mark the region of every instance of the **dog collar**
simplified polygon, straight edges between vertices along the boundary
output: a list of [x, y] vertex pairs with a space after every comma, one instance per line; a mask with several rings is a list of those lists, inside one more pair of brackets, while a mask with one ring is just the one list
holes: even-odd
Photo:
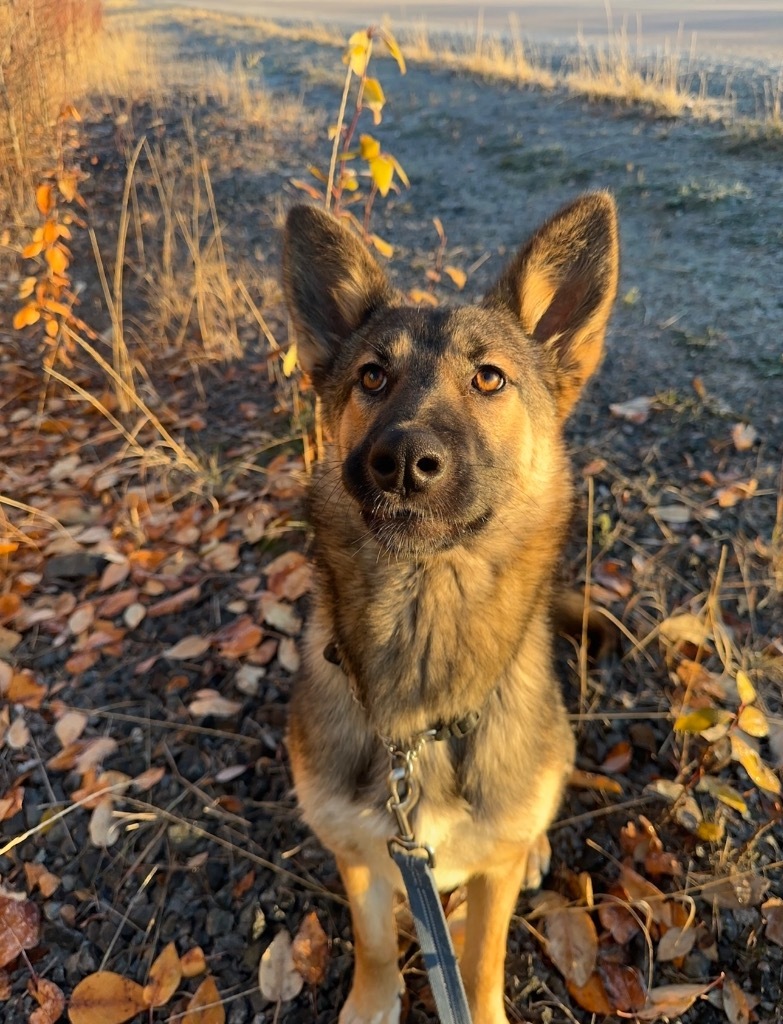
[[[381, 737], [385, 745], [391, 750], [416, 750], [425, 742], [431, 740], [439, 741], [452, 738], [462, 739], [475, 729], [481, 717], [481, 712], [477, 710], [472, 710], [465, 715], [447, 722], [440, 722], [414, 735], [404, 744], [399, 744], [385, 737]], [[346, 676], [350, 679], [336, 642], [333, 641], [326, 645], [323, 651], [323, 656], [325, 660], [341, 669]], [[351, 684], [351, 689], [356, 700], [355, 688]]]

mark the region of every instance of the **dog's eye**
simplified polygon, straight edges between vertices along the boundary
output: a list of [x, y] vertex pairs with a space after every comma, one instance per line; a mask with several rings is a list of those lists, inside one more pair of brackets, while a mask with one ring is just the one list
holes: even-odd
[[506, 385], [506, 380], [500, 370], [492, 366], [482, 366], [475, 375], [472, 381], [472, 385], [475, 389], [484, 394], [489, 394], [500, 390]]
[[382, 391], [385, 387], [387, 383], [387, 378], [386, 374], [382, 368], [376, 364], [368, 364], [362, 368], [360, 378], [361, 386], [367, 393], [376, 394]]

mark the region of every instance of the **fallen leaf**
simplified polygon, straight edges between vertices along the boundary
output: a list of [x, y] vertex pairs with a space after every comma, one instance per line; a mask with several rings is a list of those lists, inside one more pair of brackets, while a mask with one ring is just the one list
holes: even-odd
[[113, 845], [119, 837], [120, 832], [114, 814], [114, 802], [111, 795], [107, 795], [99, 799], [90, 817], [89, 828], [90, 839], [93, 845], [101, 850]]
[[301, 631], [302, 621], [291, 605], [284, 601], [278, 600], [271, 594], [266, 593], [261, 596], [260, 607], [264, 622], [283, 633], [290, 635], [296, 635]]
[[721, 508], [726, 508], [733, 507], [742, 500], [748, 499], [754, 496], [758, 488], [758, 481], [754, 478], [747, 481], [739, 482], [718, 489], [715, 493], [718, 503]]
[[71, 1024], [123, 1024], [145, 1008], [144, 991], [142, 986], [114, 972], [108, 971], [100, 971], [87, 976], [78, 983], [70, 998], [68, 1012]]
[[571, 982], [579, 988], [586, 986], [595, 968], [597, 956], [598, 942], [597, 933], [590, 914], [584, 910], [575, 908], [558, 910], [547, 914], [545, 920], [545, 931], [548, 955], [566, 980]]
[[763, 790], [779, 795], [781, 791], [781, 782], [775, 772], [764, 763], [756, 750], [752, 747], [735, 732], [731, 733], [731, 753], [732, 759], [739, 762], [756, 785]]
[[181, 1024], [225, 1024], [225, 1011], [214, 978], [210, 975], [201, 983], [189, 1002], [187, 1007], [187, 1011], [181, 1019]]
[[118, 750], [118, 742], [111, 737], [105, 736], [87, 740], [75, 761], [75, 766], [79, 772], [84, 773], [89, 769], [97, 766]]
[[239, 713], [242, 708], [242, 703], [224, 698], [217, 690], [203, 689], [196, 692], [195, 699], [188, 706], [189, 712], [195, 716], [201, 716], [212, 715], [218, 717], [229, 717]]
[[667, 930], [660, 939], [656, 953], [657, 961], [670, 961], [687, 955], [693, 947], [696, 937], [696, 931], [693, 927], [687, 928], [674, 927]]
[[737, 691], [741, 704], [746, 705], [754, 704], [757, 696], [755, 688], [748, 674], [742, 670], [737, 670], [736, 677]]
[[662, 636], [673, 645], [684, 642], [690, 643], [697, 647], [702, 645], [711, 635], [708, 625], [702, 617], [691, 613], [685, 612], [668, 617], [661, 622], [659, 629]]
[[627, 741], [623, 740], [614, 745], [608, 753], [600, 766], [602, 771], [614, 773], [622, 773], [627, 771], [631, 763], [633, 752], [631, 744]]
[[685, 1013], [695, 1002], [699, 998], [705, 994], [714, 986], [715, 982], [704, 984], [678, 984], [666, 985], [652, 988], [648, 991], [646, 1002], [644, 1006], [630, 1013], [620, 1012], [620, 1016], [631, 1017], [640, 1021], [657, 1021], [661, 1018], [677, 1017]]
[[38, 1008], [32, 1012], [29, 1018], [29, 1024], [53, 1024], [60, 1019], [65, 1009], [65, 997], [61, 989], [52, 980], [35, 976], [28, 981], [28, 990], [39, 1004]]
[[752, 448], [758, 438], [758, 432], [751, 424], [737, 423], [732, 427], [731, 434], [733, 442], [737, 451], [746, 451]]
[[646, 992], [641, 973], [638, 968], [606, 961], [600, 964], [600, 972], [603, 978], [606, 990], [613, 1005], [613, 1010], [626, 1011], [634, 1011], [644, 1006], [646, 1001]]
[[37, 905], [27, 900], [16, 900], [0, 895], [0, 969], [16, 958], [22, 950], [32, 949], [38, 944], [40, 932], [40, 917]]
[[654, 401], [653, 397], [640, 396], [623, 402], [610, 404], [609, 409], [611, 414], [616, 417], [638, 425], [643, 424], [648, 418]]
[[209, 638], [197, 635], [189, 635], [180, 640], [179, 642], [163, 652], [163, 656], [171, 660], [190, 660], [199, 658], [208, 650], [211, 642]]
[[769, 732], [769, 728], [768, 721], [765, 715], [757, 706], [747, 706], [743, 707], [738, 717], [737, 724], [740, 729], [751, 736], [758, 738], [766, 737]]
[[162, 599], [156, 603], [148, 607], [147, 612], [148, 617], [153, 618], [173, 614], [180, 611], [188, 605], [194, 602], [200, 597], [201, 591], [201, 585], [197, 584], [184, 589], [169, 597]]
[[738, 984], [733, 979], [726, 977], [723, 981], [722, 991], [723, 1005], [729, 1024], [749, 1024], [751, 1007], [745, 994]]
[[602, 1016], [608, 1016], [612, 1014], [615, 1008], [607, 993], [601, 975], [594, 971], [584, 985], [579, 986], [571, 981], [567, 980], [568, 991], [572, 998], [584, 1009], [593, 1014], [598, 1014]]
[[65, 747], [74, 742], [80, 737], [88, 721], [88, 716], [82, 712], [78, 711], [69, 711], [64, 714], [57, 721], [54, 726], [55, 734], [60, 742], [61, 746]]
[[320, 985], [324, 981], [329, 953], [329, 945], [327, 937], [319, 921], [315, 911], [311, 911], [306, 917], [293, 941], [292, 948], [292, 955], [293, 965], [305, 981], [312, 986]]
[[149, 980], [143, 991], [145, 1001], [148, 1006], [153, 1007], [163, 1006], [172, 997], [180, 982], [182, 975], [182, 964], [176, 950], [175, 942], [170, 942], [164, 948], [150, 967]]
[[672, 526], [684, 525], [690, 522], [692, 517], [691, 509], [687, 505], [674, 503], [672, 504], [661, 505], [650, 508], [652, 513], [657, 519]]
[[180, 958], [183, 978], [191, 978], [203, 973], [207, 970], [207, 962], [203, 950], [199, 945], [186, 951]]
[[261, 993], [267, 1000], [275, 1002], [284, 1002], [295, 998], [302, 989], [304, 979], [294, 965], [291, 940], [287, 931], [282, 930], [276, 936], [264, 952], [260, 961], [258, 977]]
[[5, 792], [5, 793], [0, 799], [0, 821], [8, 820], [17, 814], [21, 809], [23, 805], [24, 795], [24, 790], [23, 786], [17, 784]]
[[783, 947], [783, 899], [774, 898], [765, 902], [761, 908], [764, 915], [765, 923], [765, 937], [779, 946]]
[[463, 289], [467, 280], [467, 275], [465, 271], [459, 268], [449, 265], [445, 265], [443, 268], [444, 273], [450, 278], [459, 291]]
[[30, 743], [31, 735], [23, 717], [19, 716], [11, 723], [5, 734], [5, 743], [11, 750], [20, 750], [26, 747]]

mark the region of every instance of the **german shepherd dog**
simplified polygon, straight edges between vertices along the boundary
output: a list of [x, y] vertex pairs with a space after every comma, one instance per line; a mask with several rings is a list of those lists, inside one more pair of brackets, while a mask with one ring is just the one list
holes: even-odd
[[547, 832], [573, 764], [574, 742], [552, 664], [554, 578], [570, 515], [572, 487], [562, 434], [570, 410], [601, 357], [604, 334], [618, 282], [616, 207], [608, 193], [585, 194], [558, 212], [529, 239], [479, 305], [453, 308], [414, 308], [395, 290], [363, 244], [335, 218], [313, 207], [298, 206], [289, 211], [284, 240], [284, 287], [301, 360], [321, 401], [327, 437], [326, 456], [312, 483], [310, 502], [318, 585], [299, 679], [292, 697], [288, 742], [296, 792], [305, 819], [335, 856], [350, 903], [355, 943], [354, 980], [339, 1024], [397, 1024], [402, 990], [392, 901], [402, 879], [386, 847], [398, 828], [388, 806], [389, 743], [401, 745], [473, 715], [475, 729], [421, 746], [414, 766], [420, 795], [411, 819], [416, 840], [435, 849], [435, 881], [444, 892], [466, 883], [468, 896], [466, 936], [460, 967], [475, 1024], [504, 1024], [504, 961], [509, 921], [522, 887], [537, 887], [549, 864]]

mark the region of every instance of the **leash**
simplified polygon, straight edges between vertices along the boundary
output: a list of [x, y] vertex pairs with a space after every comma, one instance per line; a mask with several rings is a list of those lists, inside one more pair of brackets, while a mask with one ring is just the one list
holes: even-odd
[[388, 843], [389, 853], [401, 872], [414, 920], [422, 956], [439, 1018], [442, 1024], [471, 1024], [471, 1016], [455, 952], [432, 870], [435, 864], [435, 856], [432, 847], [416, 841], [408, 815], [418, 801], [420, 790], [413, 773], [414, 763], [423, 742], [453, 735], [461, 736], [474, 727], [478, 720], [478, 712], [465, 719], [419, 734], [413, 746], [403, 747], [387, 742], [391, 763], [388, 779], [390, 796], [386, 806], [396, 819], [398, 832]]

